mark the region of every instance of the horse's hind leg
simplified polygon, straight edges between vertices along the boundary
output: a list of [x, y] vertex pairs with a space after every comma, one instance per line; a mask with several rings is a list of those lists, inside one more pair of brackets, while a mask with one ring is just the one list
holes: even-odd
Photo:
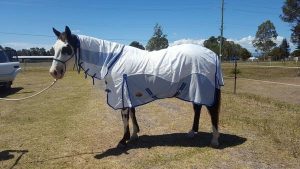
[[126, 108], [121, 110], [122, 119], [124, 127], [124, 133], [123, 137], [120, 142], [119, 141], [118, 147], [125, 147], [127, 145], [126, 142], [126, 141], [130, 139], [129, 121], [129, 110], [130, 112], [129, 108]]
[[210, 107], [207, 107], [209, 111], [209, 113], [211, 117], [212, 127], [213, 133], [213, 137], [211, 141], [211, 146], [216, 147], [220, 146], [219, 145], [219, 140], [218, 142], [219, 135], [218, 128], [219, 118], [220, 102], [221, 97], [221, 93], [219, 89], [216, 89], [216, 101], [214, 105]]
[[194, 137], [194, 135], [198, 132], [199, 126], [199, 122], [200, 116], [202, 105], [194, 104], [193, 103], [194, 115], [194, 119], [192, 129], [190, 132], [189, 130], [188, 137], [192, 137], [190, 138]]
[[135, 108], [130, 108], [130, 112], [129, 113], [132, 121], [133, 127], [133, 132], [131, 136], [130, 140], [136, 140], [138, 138], [138, 134], [136, 134], [140, 131], [139, 126], [137, 122], [137, 120], [135, 114]]

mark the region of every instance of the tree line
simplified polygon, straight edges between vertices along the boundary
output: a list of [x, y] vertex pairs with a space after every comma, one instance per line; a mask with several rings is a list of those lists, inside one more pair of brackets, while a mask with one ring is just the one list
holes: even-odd
[[20, 56], [53, 56], [54, 54], [54, 49], [52, 48], [48, 50], [44, 49], [46, 48], [33, 47], [29, 49], [24, 49], [16, 50], [10, 47], [2, 47], [0, 44], [0, 49], [5, 50], [6, 53], [10, 56], [17, 56], [15, 55]]
[[278, 47], [274, 41], [276, 40], [278, 35], [275, 27], [273, 23], [269, 20], [267, 20], [257, 27], [259, 28], [256, 33], [255, 38], [252, 42], [253, 45], [256, 49], [256, 51], [261, 53], [261, 58], [265, 60], [267, 59], [278, 60], [284, 60], [291, 56], [295, 57], [299, 57], [300, 51], [300, 0], [285, 0], [282, 7], [282, 13], [279, 17], [285, 22], [289, 23], [291, 27], [291, 42], [296, 45], [296, 50], [290, 53], [290, 47], [288, 41], [284, 38], [280, 45]]
[[[130, 45], [131, 46], [137, 47], [137, 48], [150, 51], [163, 49], [168, 47], [169, 45], [167, 37], [167, 35], [163, 33], [162, 27], [158, 24], [156, 24], [154, 28], [154, 32], [152, 37], [150, 39], [145, 47], [137, 41], [133, 41]], [[247, 60], [250, 56], [251, 58], [251, 53], [245, 48], [241, 47], [239, 44], [235, 44], [233, 41], [229, 41], [225, 38], [223, 38], [222, 59], [225, 60], [231, 60], [235, 57], [239, 57], [243, 60]], [[204, 42], [204, 46], [213, 51], [217, 54], [219, 55], [219, 47], [220, 37], [216, 37], [212, 36], [209, 39]]]

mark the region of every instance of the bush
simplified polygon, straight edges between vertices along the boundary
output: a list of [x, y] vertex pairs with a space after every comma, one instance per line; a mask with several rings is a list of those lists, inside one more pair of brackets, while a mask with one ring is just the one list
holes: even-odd
[[299, 57], [300, 55], [300, 50], [296, 50], [292, 52], [291, 55], [291, 56], [295, 57]]
[[[241, 73], [240, 69], [236, 69], [236, 74], [240, 74]], [[234, 67], [231, 71], [231, 74], [235, 74], [235, 70]]]

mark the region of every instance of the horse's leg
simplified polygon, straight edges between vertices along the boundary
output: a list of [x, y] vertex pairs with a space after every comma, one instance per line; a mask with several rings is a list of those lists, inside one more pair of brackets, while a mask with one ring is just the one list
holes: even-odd
[[216, 101], [214, 105], [209, 107], [209, 106], [207, 107], [209, 111], [210, 117], [211, 115], [212, 128], [213, 132], [213, 136], [211, 142], [211, 146], [216, 147], [220, 146], [219, 145], [219, 140], [218, 142], [219, 134], [218, 130], [219, 116], [221, 94], [220, 89], [216, 89]]
[[136, 140], [138, 137], [137, 133], [140, 131], [139, 128], [139, 126], [136, 119], [135, 112], [135, 108], [130, 108], [130, 112], [129, 113], [132, 121], [133, 127], [133, 134], [131, 136], [130, 140]]
[[126, 108], [121, 110], [122, 119], [124, 127], [124, 133], [123, 137], [120, 142], [119, 141], [118, 147], [125, 147], [127, 145], [126, 142], [126, 141], [130, 139], [129, 121], [129, 110], [130, 112], [129, 108]]
[[188, 134], [188, 137], [192, 137], [190, 138], [194, 137], [195, 134], [197, 134], [199, 127], [199, 122], [200, 116], [202, 105], [194, 104], [193, 104], [194, 114], [194, 119], [192, 129]]

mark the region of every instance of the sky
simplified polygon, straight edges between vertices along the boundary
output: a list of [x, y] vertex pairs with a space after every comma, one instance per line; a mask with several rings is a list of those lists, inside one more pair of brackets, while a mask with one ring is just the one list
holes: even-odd
[[[162, 26], [164, 35], [166, 34], [170, 45], [185, 43], [202, 43], [211, 36], [219, 36], [221, 23], [221, 0], [0, 0], [0, 14], [1, 18], [0, 31], [0, 45], [18, 49], [34, 47], [43, 47], [47, 49], [51, 48], [56, 40], [51, 28], [54, 27], [62, 32], [67, 24], [73, 33], [91, 36], [128, 45], [133, 41], [137, 41], [145, 46], [153, 34], [153, 29], [156, 23]], [[255, 36], [258, 26], [269, 19], [274, 25], [278, 34], [277, 42], [280, 44], [283, 38], [290, 39], [290, 25], [279, 18], [282, 13], [283, 0], [224, 0], [224, 37], [238, 43], [252, 52], [255, 52], [251, 42]], [[292, 49], [295, 47], [290, 43]]]

